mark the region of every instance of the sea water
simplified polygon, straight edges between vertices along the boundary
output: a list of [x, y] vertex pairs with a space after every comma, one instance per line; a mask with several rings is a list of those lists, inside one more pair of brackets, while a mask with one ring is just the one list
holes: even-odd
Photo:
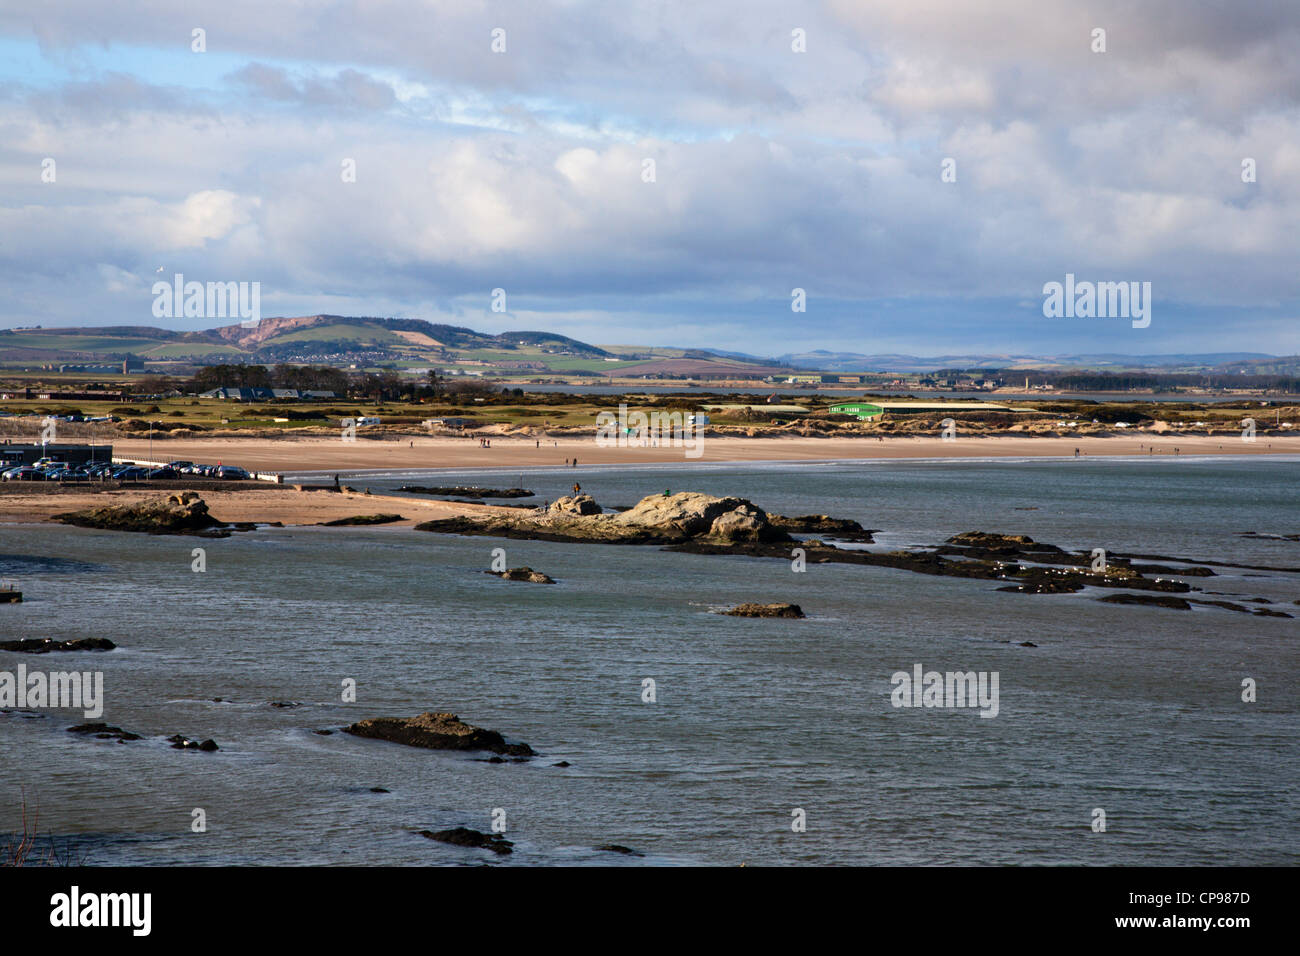
[[[123, 745], [68, 734], [80, 711], [0, 713], [0, 834], [19, 829], [22, 800], [66, 852], [91, 864], [1097, 864], [1294, 864], [1300, 861], [1297, 737], [1300, 621], [1197, 606], [1192, 611], [1100, 604], [1096, 590], [1060, 595], [1002, 594], [994, 583], [859, 566], [809, 564], [802, 574], [788, 560], [667, 553], [656, 547], [585, 545], [448, 536], [391, 527], [261, 529], [217, 540], [0, 524], [0, 577], [20, 581], [25, 603], [0, 606], [0, 639], [110, 637], [120, 648], [108, 653], [24, 655], [0, 651], [0, 666], [104, 672], [104, 721], [146, 737]], [[605, 506], [629, 506], [645, 495], [690, 490], [743, 496], [776, 513], [848, 516], [875, 530], [878, 549], [934, 544], [966, 529], [1020, 533], [1061, 546], [1300, 570], [1300, 542], [1244, 536], [1300, 533], [1297, 460], [1171, 458], [655, 466], [344, 475], [345, 482], [386, 492], [404, 483], [522, 485], [553, 501], [578, 481]], [[429, 710], [450, 711], [539, 751], [530, 763], [488, 763], [485, 754], [435, 752], [315, 730]], [[994, 719], [968, 708], [896, 708], [891, 703], [891, 674], [925, 670], [997, 673], [1000, 700]], [[1263, 599], [1300, 616], [1300, 573], [1221, 568], [1215, 577], [1188, 579], [1211, 600]], [[464, 826], [488, 832], [502, 810], [512, 856], [436, 844], [417, 832]], [[715, 612], [742, 601], [795, 601], [806, 620], [733, 619]], [[555, 586], [506, 582], [487, 574], [495, 549], [558, 580]], [[172, 750], [165, 736], [216, 739], [217, 753]], [[607, 843], [629, 846], [643, 857], [596, 850]], [[1254, 681], [1257, 699], [1243, 702], [1243, 680]], [[206, 571], [195, 572], [195, 547], [204, 549]]]

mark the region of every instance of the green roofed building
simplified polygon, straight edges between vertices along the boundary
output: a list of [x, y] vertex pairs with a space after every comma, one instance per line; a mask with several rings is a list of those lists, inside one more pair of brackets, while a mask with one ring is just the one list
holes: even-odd
[[884, 408], [878, 405], [868, 403], [857, 402], [830, 406], [829, 412], [833, 414], [844, 414], [853, 415], [861, 420], [868, 421], [880, 417], [884, 413]]

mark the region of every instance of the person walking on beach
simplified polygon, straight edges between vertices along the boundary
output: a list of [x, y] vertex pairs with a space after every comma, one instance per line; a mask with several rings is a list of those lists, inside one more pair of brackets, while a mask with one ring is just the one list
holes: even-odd
[[572, 467], [577, 467], [577, 460], [575, 457], [572, 461]]
[[337, 492], [340, 488], [339, 475], [335, 473], [334, 478], [334, 487]]
[[581, 493], [581, 487], [579, 483], [575, 482], [573, 486], [573, 493], [575, 496]]

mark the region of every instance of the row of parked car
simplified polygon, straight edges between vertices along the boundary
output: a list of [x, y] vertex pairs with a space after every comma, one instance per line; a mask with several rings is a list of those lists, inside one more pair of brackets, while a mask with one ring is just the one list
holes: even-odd
[[7, 481], [137, 481], [178, 479], [185, 477], [242, 480], [250, 479], [251, 475], [244, 469], [234, 466], [198, 464], [186, 461], [177, 461], [155, 468], [125, 464], [99, 463], [77, 466], [51, 459], [41, 459], [32, 464], [12, 467], [0, 472], [0, 479]]

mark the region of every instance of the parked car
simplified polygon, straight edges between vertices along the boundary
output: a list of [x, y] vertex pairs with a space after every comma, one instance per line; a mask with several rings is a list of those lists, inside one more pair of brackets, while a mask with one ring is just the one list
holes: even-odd
[[178, 473], [185, 473], [188, 469], [192, 467], [194, 463], [189, 461], [174, 461], [167, 463], [167, 467], [172, 469]]
[[251, 474], [241, 467], [223, 465], [216, 468], [214, 476], [221, 479], [244, 480], [251, 478]]
[[178, 471], [170, 466], [163, 466], [148, 471], [147, 478], [151, 480], [166, 479], [174, 479], [180, 476]]
[[20, 480], [41, 481], [45, 480], [45, 474], [33, 466], [20, 466], [4, 472], [4, 480]]

